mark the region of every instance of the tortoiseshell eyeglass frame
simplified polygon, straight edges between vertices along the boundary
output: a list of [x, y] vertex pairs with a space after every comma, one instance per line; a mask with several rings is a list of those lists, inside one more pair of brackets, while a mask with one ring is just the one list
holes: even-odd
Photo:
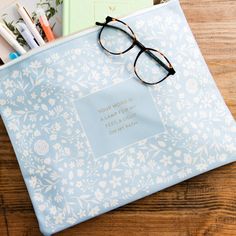
[[[143, 45], [140, 41], [138, 41], [136, 36], [133, 30], [124, 22], [112, 17], [108, 16], [106, 17], [106, 21], [107, 22], [103, 23], [96, 22], [96, 25], [101, 26], [102, 26], [102, 28], [99, 33], [98, 40], [99, 38], [99, 43], [102, 48], [109, 53], [113, 55], [121, 55], [126, 53], [136, 46], [140, 47], [140, 51], [137, 56], [134, 63], [134, 71], [139, 80], [145, 84], [150, 85], [154, 85], [158, 84], [162, 82], [170, 76], [175, 74], [176, 72], [170, 62], [164, 54], [157, 50], [152, 48], [148, 48]], [[167, 75], [163, 78], [162, 79], [152, 83], [148, 82], [141, 78], [136, 69], [137, 62], [142, 53], [146, 53], [151, 57], [161, 66], [167, 71]], [[110, 51], [103, 46], [101, 39], [102, 33], [105, 27], [109, 27], [117, 30], [121, 30], [123, 32], [131, 38], [133, 42], [131, 46], [129, 48], [122, 52], [116, 53]], [[128, 28], [131, 33], [131, 34], [125, 30], [121, 28], [111, 24], [108, 24], [111, 22], [118, 22], [124, 25]], [[166, 64], [161, 60], [154, 54], [151, 52], [155, 52], [158, 53], [166, 60], [167, 64]]]

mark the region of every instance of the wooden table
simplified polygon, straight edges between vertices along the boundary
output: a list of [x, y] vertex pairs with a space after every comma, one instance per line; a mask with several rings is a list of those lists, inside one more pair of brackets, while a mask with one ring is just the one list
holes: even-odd
[[[109, 235], [120, 236], [125, 235], [148, 236], [171, 236], [214, 235], [223, 236], [227, 235], [231, 236], [236, 235], [236, 163], [234, 163], [189, 180], [156, 194], [89, 221], [63, 232], [57, 235], [104, 236]], [[182, 6], [202, 51], [226, 102], [236, 119], [236, 0], [181, 0]], [[41, 235], [39, 231], [38, 226], [27, 191], [22, 178], [13, 150], [2, 121], [0, 121], [0, 235], [21, 236], [34, 236]]]

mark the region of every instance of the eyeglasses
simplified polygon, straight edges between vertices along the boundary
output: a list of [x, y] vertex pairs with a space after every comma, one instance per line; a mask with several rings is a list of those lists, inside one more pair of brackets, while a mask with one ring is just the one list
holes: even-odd
[[151, 48], [146, 48], [142, 43], [138, 41], [132, 29], [124, 22], [114, 18], [108, 16], [105, 23], [96, 22], [96, 25], [103, 27], [99, 33], [99, 42], [102, 48], [109, 53], [115, 55], [121, 55], [126, 53], [136, 46], [138, 46], [140, 50], [135, 60], [134, 65], [134, 71], [136, 75], [144, 84], [151, 85], [155, 85], [162, 82], [170, 76], [176, 73], [173, 67], [170, 62], [164, 54], [155, 49]]

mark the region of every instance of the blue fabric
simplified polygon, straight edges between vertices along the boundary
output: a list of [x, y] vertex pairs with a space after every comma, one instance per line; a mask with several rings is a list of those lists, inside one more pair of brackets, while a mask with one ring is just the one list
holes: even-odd
[[134, 74], [132, 64], [138, 52], [137, 48], [122, 56], [109, 56], [99, 47], [97, 40], [99, 27], [87, 33], [77, 35], [36, 52], [27, 57], [18, 60], [0, 70], [0, 111], [11, 140], [38, 219], [41, 231], [46, 235], [54, 233], [182, 181], [228, 163], [235, 161], [236, 141], [236, 125], [219, 92], [206, 65], [177, 0], [163, 5], [124, 19], [133, 29], [139, 38], [146, 46], [159, 49], [170, 59], [177, 73], [157, 86], [146, 86], [139, 83]]

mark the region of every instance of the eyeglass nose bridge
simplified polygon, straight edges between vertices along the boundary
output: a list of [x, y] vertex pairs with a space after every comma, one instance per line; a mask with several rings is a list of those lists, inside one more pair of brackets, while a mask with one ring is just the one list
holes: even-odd
[[147, 48], [138, 40], [136, 36], [135, 36], [134, 40], [134, 44], [140, 48], [141, 52], [144, 52]]

